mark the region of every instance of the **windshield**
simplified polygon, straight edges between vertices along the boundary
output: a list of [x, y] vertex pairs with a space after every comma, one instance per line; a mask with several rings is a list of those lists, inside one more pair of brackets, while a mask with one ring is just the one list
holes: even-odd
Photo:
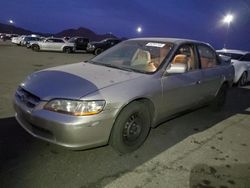
[[135, 40], [131, 41], [125, 41], [106, 51], [92, 59], [91, 63], [100, 64], [98, 65], [108, 66], [121, 69], [139, 72], [147, 73], [151, 73], [155, 72], [162, 63], [165, 58], [173, 47], [172, 43], [161, 42], [147, 41], [138, 41]]
[[68, 42], [73, 43], [75, 42], [76, 38], [72, 38], [68, 40]]
[[238, 60], [242, 57], [244, 56], [241, 54], [232, 53], [224, 52], [219, 52], [219, 54], [224, 55], [230, 57], [232, 58], [230, 59], [237, 60]]

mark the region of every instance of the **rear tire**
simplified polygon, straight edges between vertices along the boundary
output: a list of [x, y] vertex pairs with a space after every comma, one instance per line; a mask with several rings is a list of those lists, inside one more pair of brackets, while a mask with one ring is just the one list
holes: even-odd
[[147, 137], [150, 129], [150, 116], [149, 112], [147, 108], [143, 103], [136, 101], [129, 104], [121, 111], [116, 120], [112, 130], [110, 141], [111, 146], [118, 152], [123, 154], [128, 153], [134, 151], [142, 145]]
[[247, 79], [248, 77], [247, 72], [243, 72], [239, 80], [237, 85], [240, 86], [245, 86], [247, 83]]
[[213, 101], [212, 101], [210, 105], [210, 109], [213, 111], [220, 111], [223, 107], [226, 101], [227, 91], [228, 93], [228, 88], [229, 88], [227, 83], [224, 83], [219, 90], [216, 96]]
[[39, 52], [40, 51], [40, 47], [37, 45], [32, 45], [32, 47], [31, 47], [33, 51]]
[[72, 53], [72, 49], [69, 47], [65, 47], [63, 51], [66, 53]]

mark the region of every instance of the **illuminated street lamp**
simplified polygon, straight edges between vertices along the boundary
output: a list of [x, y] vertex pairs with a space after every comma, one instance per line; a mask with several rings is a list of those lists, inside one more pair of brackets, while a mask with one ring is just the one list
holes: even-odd
[[224, 44], [224, 48], [226, 48], [226, 42], [228, 37], [230, 25], [233, 20], [234, 20], [234, 16], [232, 14], [228, 14], [225, 16], [224, 17], [222, 21], [224, 24], [227, 24], [227, 30], [225, 39]]
[[[14, 25], [14, 21], [11, 19], [9, 19], [8, 22], [10, 25], [11, 26], [13, 26]], [[11, 34], [13, 34], [13, 28], [11, 27]]]
[[108, 33], [110, 37], [112, 36], [112, 32], [110, 32]]
[[225, 16], [223, 20], [223, 23], [227, 23], [229, 26], [230, 24], [233, 20], [234, 18], [232, 14], [229, 14]]
[[142, 32], [142, 28], [140, 27], [141, 26], [137, 27], [136, 31], [138, 32], [136, 33], [141, 33]]
[[9, 22], [10, 24], [14, 24], [14, 21], [10, 19]]

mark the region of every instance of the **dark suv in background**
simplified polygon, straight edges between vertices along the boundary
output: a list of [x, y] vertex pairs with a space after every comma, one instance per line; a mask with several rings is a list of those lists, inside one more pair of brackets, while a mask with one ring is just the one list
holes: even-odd
[[105, 39], [99, 42], [90, 42], [87, 47], [87, 52], [92, 53], [96, 55], [100, 54], [100, 53], [109, 48], [115, 45], [120, 42], [121, 42], [121, 40], [114, 38], [109, 38]]
[[78, 37], [72, 37], [74, 38], [70, 38], [68, 41], [68, 42], [76, 44], [75, 45], [75, 50], [86, 50], [89, 42], [89, 39], [88, 38]]

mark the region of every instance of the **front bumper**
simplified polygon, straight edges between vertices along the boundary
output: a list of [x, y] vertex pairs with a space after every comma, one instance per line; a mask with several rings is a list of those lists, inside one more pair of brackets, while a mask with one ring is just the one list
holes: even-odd
[[14, 98], [14, 106], [16, 113], [15, 117], [21, 126], [28, 132], [33, 136], [52, 143], [73, 149], [79, 150], [80, 149], [85, 149], [99, 146], [107, 144], [108, 142], [114, 120], [112, 112], [108, 111], [104, 111], [99, 114], [90, 116], [78, 117], [62, 114], [45, 110], [41, 107], [46, 103], [41, 101], [33, 110], [29, 108], [21, 102], [18, 98]]
[[91, 47], [87, 47], [86, 50], [88, 53], [93, 53], [95, 50], [95, 48]]

